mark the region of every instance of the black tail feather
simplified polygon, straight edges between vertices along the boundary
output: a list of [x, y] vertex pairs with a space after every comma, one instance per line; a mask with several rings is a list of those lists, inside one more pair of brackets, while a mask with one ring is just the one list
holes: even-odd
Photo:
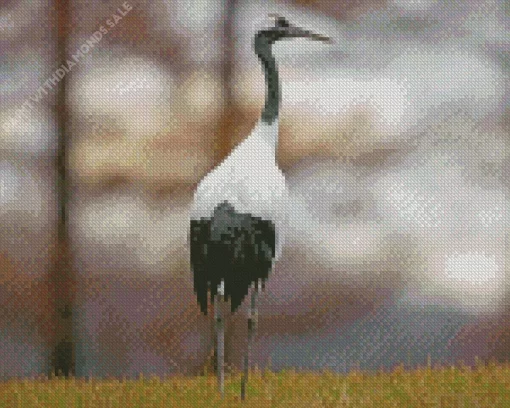
[[231, 311], [235, 312], [244, 300], [252, 284], [261, 280], [263, 288], [271, 268], [275, 252], [275, 227], [272, 221], [259, 219], [248, 214], [243, 214], [236, 212], [233, 206], [225, 202], [216, 207], [213, 217], [209, 219], [192, 220], [190, 226], [191, 264], [194, 276], [194, 287], [199, 305], [202, 312], [207, 315], [207, 300], [209, 290], [212, 304], [217, 291], [217, 287], [223, 279], [225, 290], [225, 298], [231, 302]]

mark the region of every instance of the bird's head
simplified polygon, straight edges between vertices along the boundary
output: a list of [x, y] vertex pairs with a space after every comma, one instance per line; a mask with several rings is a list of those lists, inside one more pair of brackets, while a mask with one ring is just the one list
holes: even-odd
[[307, 38], [313, 40], [331, 43], [332, 41], [329, 37], [306, 30], [300, 27], [295, 26], [288, 22], [288, 20], [278, 15], [270, 14], [269, 16], [274, 19], [274, 26], [259, 31], [255, 37], [255, 44], [257, 47], [257, 42], [268, 42], [270, 45], [282, 39], [303, 38]]

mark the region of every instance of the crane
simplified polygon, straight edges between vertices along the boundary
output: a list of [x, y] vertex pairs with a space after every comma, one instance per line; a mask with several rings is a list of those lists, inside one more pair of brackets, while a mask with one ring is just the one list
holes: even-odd
[[260, 119], [249, 136], [234, 148], [227, 158], [202, 179], [196, 189], [190, 215], [190, 260], [194, 281], [194, 289], [202, 314], [207, 315], [209, 292], [212, 305], [214, 303], [218, 386], [222, 397], [224, 396], [224, 323], [219, 301], [230, 301], [231, 313], [235, 312], [251, 289], [251, 301], [248, 314], [248, 342], [243, 364], [243, 371], [241, 383], [241, 400], [245, 399], [250, 350], [252, 346], [257, 318], [256, 302], [258, 293], [262, 290], [275, 261], [279, 258], [283, 241], [281, 234], [287, 194], [285, 178], [276, 163], [276, 152], [278, 141], [278, 119], [280, 100], [280, 88], [276, 63], [272, 51], [272, 46], [276, 41], [288, 38], [307, 38], [318, 41], [331, 42], [329, 38], [290, 24], [284, 17], [270, 15], [274, 20], [274, 26], [258, 31], [254, 39], [254, 50], [260, 61], [265, 75], [266, 90], [265, 103]]

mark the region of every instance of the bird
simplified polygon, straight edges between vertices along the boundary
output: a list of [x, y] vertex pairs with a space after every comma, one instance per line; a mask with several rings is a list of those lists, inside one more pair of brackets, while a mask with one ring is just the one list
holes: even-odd
[[271, 45], [280, 40], [295, 38], [306, 38], [317, 41], [332, 42], [330, 38], [293, 25], [285, 17], [269, 14], [275, 24], [257, 32], [253, 41], [254, 51], [260, 61], [265, 77], [265, 103], [259, 119], [249, 136], [236, 146], [225, 159], [200, 181], [195, 189], [190, 216], [189, 238], [190, 248], [190, 263], [193, 274], [193, 286], [201, 312], [207, 316], [209, 295], [215, 314], [216, 351], [218, 386], [222, 399], [224, 395], [224, 319], [220, 309], [220, 302], [230, 302], [231, 313], [236, 312], [251, 288], [251, 299], [248, 315], [248, 339], [246, 352], [244, 356], [241, 384], [241, 400], [245, 399], [250, 350], [252, 346], [257, 320], [257, 296], [265, 287], [265, 283], [281, 253], [283, 242], [283, 226], [285, 215], [285, 207], [288, 193], [284, 174], [276, 163], [279, 130], [278, 121], [281, 95], [277, 67]]

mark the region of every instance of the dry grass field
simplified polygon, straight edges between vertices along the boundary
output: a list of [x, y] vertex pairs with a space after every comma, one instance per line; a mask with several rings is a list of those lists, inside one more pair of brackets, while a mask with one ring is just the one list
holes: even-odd
[[19, 407], [27, 408], [32, 407], [98, 407], [234, 407], [238, 406], [257, 407], [409, 407], [510, 407], [510, 364], [497, 364], [491, 363], [473, 368], [462, 366], [458, 367], [436, 368], [426, 367], [406, 372], [401, 366], [389, 373], [363, 373], [355, 370], [347, 375], [340, 375], [329, 372], [311, 373], [284, 371], [278, 373], [256, 370], [252, 371], [247, 392], [247, 400], [242, 404], [239, 397], [240, 375], [236, 374], [226, 377], [226, 398], [221, 402], [216, 386], [216, 379], [212, 374], [196, 377], [174, 377], [164, 380], [157, 378], [130, 380], [38, 379], [12, 380], [0, 385], [0, 407], [10, 408]]

